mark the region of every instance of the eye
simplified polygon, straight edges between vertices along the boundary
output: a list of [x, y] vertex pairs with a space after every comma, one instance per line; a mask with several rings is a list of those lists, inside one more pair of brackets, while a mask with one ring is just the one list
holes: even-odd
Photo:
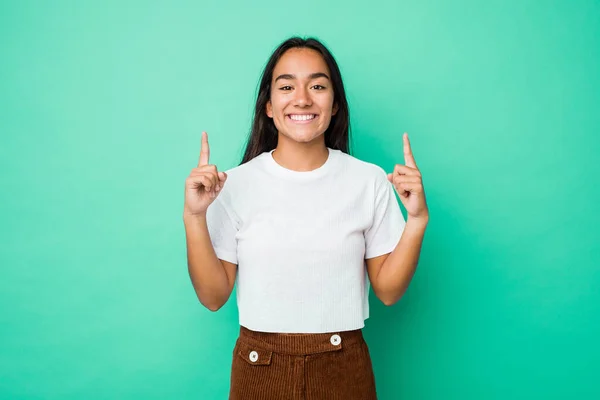
[[284, 86], [279, 89], [281, 90], [291, 90], [291, 86]]
[[316, 90], [321, 90], [326, 89], [324, 86], [320, 85], [314, 85], [313, 87], [318, 89]]

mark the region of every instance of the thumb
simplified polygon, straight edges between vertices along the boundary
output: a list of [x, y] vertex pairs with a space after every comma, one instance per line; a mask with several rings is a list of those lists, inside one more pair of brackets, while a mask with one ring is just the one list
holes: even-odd
[[392, 178], [393, 174], [391, 173], [390, 173], [388, 175], [387, 173], [387, 178], [390, 183], [394, 183], [392, 182]]
[[227, 178], [227, 174], [224, 172], [218, 172], [218, 176], [220, 181], [224, 182]]

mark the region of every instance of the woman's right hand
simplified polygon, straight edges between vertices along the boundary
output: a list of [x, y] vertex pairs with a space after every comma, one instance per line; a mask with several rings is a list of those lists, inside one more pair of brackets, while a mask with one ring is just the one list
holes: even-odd
[[225, 183], [227, 176], [225, 172], [219, 172], [216, 166], [209, 164], [209, 150], [208, 137], [206, 132], [202, 132], [201, 149], [198, 166], [192, 170], [185, 182], [185, 193], [184, 214], [197, 216], [201, 215], [205, 215], [209, 206], [218, 195]]

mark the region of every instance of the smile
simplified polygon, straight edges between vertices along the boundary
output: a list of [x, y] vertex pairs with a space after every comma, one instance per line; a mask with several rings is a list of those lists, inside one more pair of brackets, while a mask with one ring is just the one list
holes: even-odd
[[295, 123], [310, 123], [310, 122], [318, 117], [316, 114], [290, 114], [286, 116]]

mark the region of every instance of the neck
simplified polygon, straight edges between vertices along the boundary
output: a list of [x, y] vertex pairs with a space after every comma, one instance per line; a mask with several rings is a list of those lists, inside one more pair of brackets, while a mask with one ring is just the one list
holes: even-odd
[[322, 166], [328, 160], [329, 152], [324, 143], [324, 139], [308, 143], [301, 143], [285, 140], [282, 135], [279, 135], [278, 144], [272, 155], [274, 159], [278, 164], [287, 169], [300, 172], [305, 172], [314, 170]]

